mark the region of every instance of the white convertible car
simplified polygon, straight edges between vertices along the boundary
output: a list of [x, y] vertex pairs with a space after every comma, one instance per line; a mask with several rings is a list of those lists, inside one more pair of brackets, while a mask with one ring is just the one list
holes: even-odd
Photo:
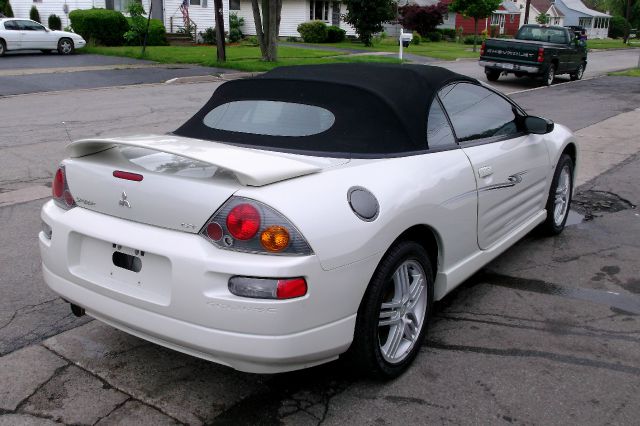
[[53, 180], [53, 199], [42, 208], [43, 229], [39, 236], [45, 282], [80, 315], [86, 313], [110, 325], [160, 345], [249, 372], [274, 373], [314, 366], [347, 355], [369, 375], [385, 378], [396, 377], [410, 365], [423, 341], [433, 304], [537, 226], [550, 235], [563, 230], [571, 200], [577, 153], [574, 136], [567, 128], [528, 114], [510, 99], [475, 80], [434, 66], [342, 64], [278, 68], [259, 77], [223, 83], [201, 110], [172, 134], [73, 141]]
[[0, 56], [3, 56], [7, 51], [22, 50], [40, 50], [44, 52], [48, 52], [52, 50], [56, 50], [61, 54], [65, 55], [74, 53], [75, 49], [84, 47], [86, 44], [85, 40], [79, 35], [71, 32], [50, 30], [39, 23], [31, 20], [23, 19], [5, 18], [0, 20]]

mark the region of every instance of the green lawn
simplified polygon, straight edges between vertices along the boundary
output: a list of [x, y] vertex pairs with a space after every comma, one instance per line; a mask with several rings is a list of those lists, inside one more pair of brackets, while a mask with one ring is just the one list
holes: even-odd
[[633, 68], [635, 69], [631, 69], [624, 71], [609, 73], [609, 75], [616, 76], [617, 76], [640, 77], [640, 68]]
[[593, 49], [603, 49], [622, 48], [626, 48], [631, 47], [624, 44], [622, 39], [588, 39], [587, 44], [588, 48]]
[[[447, 60], [454, 60], [460, 58], [479, 58], [479, 52], [472, 52], [472, 46], [458, 43], [442, 41], [438, 42], [433, 42], [425, 41], [418, 45], [411, 45], [403, 50], [407, 53]], [[347, 41], [336, 43], [328, 43], [318, 44], [318, 46], [330, 46], [338, 48], [351, 49], [358, 49], [374, 51], [394, 52], [398, 52], [399, 47], [395, 38], [387, 38], [375, 44], [373, 47], [365, 47], [361, 42]], [[479, 51], [479, 45], [476, 49]]]
[[227, 56], [227, 63], [217, 63], [215, 47], [203, 46], [152, 46], [148, 48], [144, 57], [140, 56], [141, 47], [86, 47], [80, 52], [116, 56], [120, 56], [145, 59], [167, 64], [194, 64], [206, 66], [229, 68], [245, 71], [266, 71], [278, 66], [289, 65], [317, 64], [343, 62], [375, 62], [398, 63], [399, 61], [394, 58], [371, 56], [343, 57], [344, 53], [287, 47], [282, 46], [278, 48], [279, 61], [274, 63], [262, 61], [259, 48], [250, 46], [228, 46], [226, 50]]

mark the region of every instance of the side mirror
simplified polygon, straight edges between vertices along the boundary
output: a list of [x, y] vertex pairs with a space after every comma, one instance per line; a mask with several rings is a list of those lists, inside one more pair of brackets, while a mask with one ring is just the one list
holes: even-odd
[[554, 122], [548, 119], [534, 116], [527, 116], [524, 120], [524, 126], [527, 133], [536, 134], [546, 134], [552, 132], [554, 128]]

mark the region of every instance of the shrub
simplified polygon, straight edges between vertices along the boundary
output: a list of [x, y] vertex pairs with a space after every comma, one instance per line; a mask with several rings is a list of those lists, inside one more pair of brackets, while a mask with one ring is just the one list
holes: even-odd
[[[147, 36], [146, 46], [164, 46], [168, 45], [166, 37], [166, 30], [161, 20], [157, 19], [151, 19]], [[138, 45], [136, 40], [130, 43], [127, 39], [126, 45]], [[127, 18], [128, 23], [131, 24], [130, 18]], [[146, 17], [145, 20], [145, 24], [144, 31], [146, 30]], [[142, 40], [144, 40], [144, 33], [143, 31], [142, 36]]]
[[615, 16], [610, 19], [609, 31], [608, 32], [608, 37], [613, 38], [622, 38], [629, 34], [631, 27], [628, 21], [623, 17], [619, 16]]
[[53, 14], [48, 17], [48, 27], [52, 30], [61, 30], [62, 28], [62, 23], [60, 17], [54, 14]]
[[346, 31], [342, 29], [337, 26], [328, 26], [327, 29], [327, 37], [326, 41], [329, 43], [338, 43], [344, 41], [346, 37]]
[[7, 17], [14, 17], [13, 11], [9, 0], [0, 0], [0, 13]]
[[129, 29], [123, 34], [127, 45], [142, 45], [144, 40], [144, 36], [146, 32], [147, 23], [147, 19], [144, 17], [145, 11], [141, 3], [133, 1], [128, 4], [126, 10], [129, 15], [127, 19]]
[[434, 31], [435, 32], [430, 32], [428, 35], [429, 40], [432, 42], [438, 42], [442, 40], [442, 35], [440, 32]]
[[211, 27], [209, 27], [203, 32], [199, 32], [199, 33], [202, 38], [202, 42], [205, 44], [211, 45], [215, 45], [217, 43], [216, 32], [215, 28]]
[[241, 40], [244, 36], [241, 29], [244, 25], [245, 22], [243, 17], [238, 17], [236, 13], [232, 13], [229, 17], [229, 41], [233, 43]]
[[307, 22], [298, 25], [297, 30], [302, 37], [304, 42], [311, 43], [322, 43], [326, 41], [328, 36], [327, 25], [323, 21], [316, 20]]
[[456, 35], [456, 30], [452, 28], [449, 28], [445, 29], [437, 29], [436, 31], [440, 32], [443, 36], [448, 38], [455, 39]]
[[417, 31], [413, 31], [411, 44], [418, 45], [422, 42], [422, 38], [418, 32]]
[[[466, 45], [473, 45], [474, 43], [474, 36], [466, 36], [465, 38], [464, 36], [463, 43]], [[477, 38], [476, 36], [476, 44], [481, 44], [483, 40], [482, 37], [478, 36]]]
[[34, 5], [32, 5], [29, 15], [31, 20], [41, 23], [41, 20], [39, 12], [36, 6]]
[[69, 17], [71, 25], [75, 32], [81, 35], [87, 42], [91, 41], [97, 44], [109, 46], [118, 46], [124, 44], [124, 33], [129, 30], [129, 25], [123, 14], [117, 11], [101, 9], [89, 9], [87, 10], [74, 10], [69, 13]]

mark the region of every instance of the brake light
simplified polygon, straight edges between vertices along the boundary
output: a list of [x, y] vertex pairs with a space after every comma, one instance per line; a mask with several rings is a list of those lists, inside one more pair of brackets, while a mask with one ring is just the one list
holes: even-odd
[[135, 173], [127, 172], [117, 170], [113, 172], [113, 176], [117, 178], [133, 181], [139, 182], [143, 180], [143, 175]]
[[260, 228], [260, 215], [256, 208], [249, 204], [240, 204], [233, 208], [228, 215], [226, 219], [226, 224], [229, 231], [233, 237], [239, 240], [248, 240], [254, 237]]
[[306, 282], [303, 278], [298, 278], [294, 279], [284, 280], [279, 280], [277, 286], [277, 299], [289, 299], [294, 298], [301, 297], [305, 295], [307, 291], [307, 287]]
[[236, 251], [265, 254], [298, 255], [309, 255], [313, 253], [309, 245], [303, 236], [291, 222], [279, 212], [261, 202], [241, 197], [233, 196], [207, 221], [199, 233], [218, 248]]
[[537, 62], [541, 63], [544, 62], [544, 48], [540, 47], [538, 50], [538, 53]]
[[484, 56], [485, 54], [486, 45], [485, 41], [483, 41], [480, 48], [480, 56]]
[[66, 210], [76, 206], [75, 201], [69, 189], [64, 166], [61, 165], [57, 170], [52, 183], [52, 194], [54, 202], [60, 207]]

